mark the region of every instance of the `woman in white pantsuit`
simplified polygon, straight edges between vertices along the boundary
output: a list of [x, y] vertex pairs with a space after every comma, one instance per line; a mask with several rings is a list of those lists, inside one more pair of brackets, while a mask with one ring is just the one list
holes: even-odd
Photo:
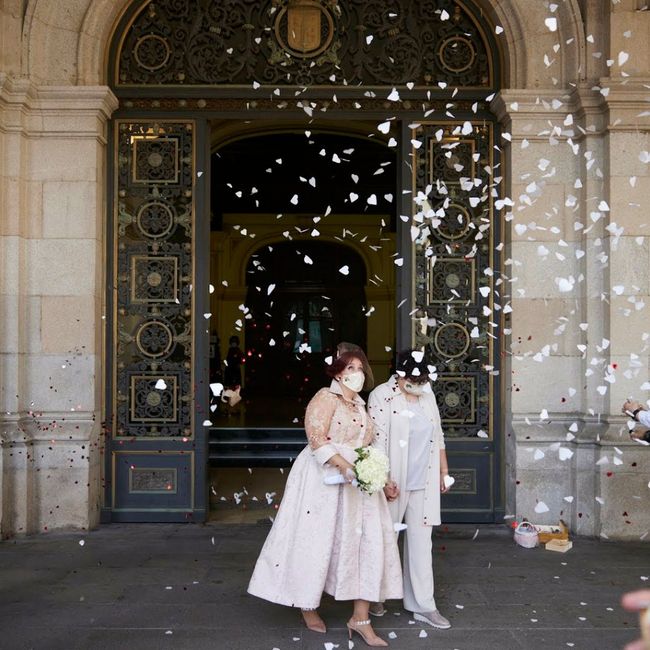
[[272, 527], [258, 559], [248, 589], [249, 593], [272, 602], [299, 608], [309, 629], [325, 633], [326, 628], [317, 611], [324, 591], [338, 600], [354, 600], [354, 610], [347, 624], [350, 635], [355, 632], [361, 635], [368, 645], [383, 646], [389, 645], [375, 633], [370, 623], [368, 612], [369, 602], [402, 597], [402, 579], [399, 554], [392, 520], [385, 495], [381, 490], [371, 495], [350, 484], [336, 485], [324, 484], [324, 477], [339, 472], [348, 478], [356, 456], [355, 448], [375, 443], [374, 427], [358, 394], [366, 383], [368, 363], [363, 351], [343, 352], [331, 365], [327, 372], [333, 379], [329, 388], [322, 388], [310, 401], [305, 416], [305, 428], [309, 444], [296, 458], [288, 477], [283, 498]]
[[[432, 527], [440, 524], [440, 494], [448, 491], [445, 481], [448, 471], [444, 439], [438, 408], [429, 380], [429, 368], [419, 351], [406, 350], [399, 355], [395, 375], [387, 382], [377, 387], [369, 396], [368, 411], [377, 430], [378, 444], [390, 458], [391, 480], [385, 489], [394, 523], [406, 523], [403, 566], [404, 584], [404, 608], [413, 613], [415, 619], [440, 629], [451, 628], [449, 621], [438, 611], [435, 600], [432, 554]], [[378, 603], [370, 607], [370, 613], [381, 616], [384, 612], [383, 603]]]

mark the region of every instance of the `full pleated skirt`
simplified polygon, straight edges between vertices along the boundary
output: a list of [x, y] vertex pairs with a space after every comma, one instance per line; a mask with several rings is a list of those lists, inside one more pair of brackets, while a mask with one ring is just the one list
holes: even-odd
[[[275, 603], [302, 608], [314, 608], [319, 606], [324, 591], [338, 600], [362, 599], [374, 602], [402, 598], [402, 576], [396, 536], [386, 500], [382, 491], [369, 496], [350, 484], [333, 486], [322, 483], [327, 471], [314, 460], [310, 447], [306, 447], [296, 459], [288, 477], [283, 498], [272, 527], [257, 561], [248, 589], [251, 594]], [[353, 449], [337, 446], [339, 452], [350, 460], [354, 458]]]

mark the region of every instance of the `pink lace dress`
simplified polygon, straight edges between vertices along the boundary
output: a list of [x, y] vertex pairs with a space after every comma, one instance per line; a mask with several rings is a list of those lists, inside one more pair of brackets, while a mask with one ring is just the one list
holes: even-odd
[[402, 598], [402, 575], [396, 535], [383, 491], [369, 496], [351, 485], [325, 485], [322, 479], [336, 470], [325, 464], [337, 452], [352, 462], [356, 456], [354, 448], [374, 443], [373, 424], [366, 414], [364, 401], [357, 396], [354, 401], [345, 400], [337, 380], [330, 387], [321, 389], [311, 400], [306, 410], [305, 427], [309, 443], [296, 459], [287, 480], [284, 495], [273, 524], [256, 564], [248, 589], [251, 594], [275, 603], [302, 608], [317, 608], [325, 591], [337, 600], [363, 599], [374, 602]]

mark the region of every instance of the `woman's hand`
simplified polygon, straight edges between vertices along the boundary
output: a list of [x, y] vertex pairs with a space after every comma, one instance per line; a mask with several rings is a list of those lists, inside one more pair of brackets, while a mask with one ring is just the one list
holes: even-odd
[[642, 635], [644, 640], [634, 641], [626, 646], [624, 650], [643, 650], [647, 647], [646, 644], [650, 639], [650, 629], [643, 629], [643, 626], [650, 626], [648, 619], [648, 609], [650, 606], [650, 590], [637, 590], [639, 591], [629, 592], [623, 595], [621, 603], [625, 610], [635, 612], [633, 611], [645, 612], [641, 617]]
[[400, 492], [399, 488], [395, 482], [391, 480], [384, 486], [383, 490], [387, 500], [391, 502], [397, 499]]
[[351, 483], [355, 478], [354, 469], [354, 465], [351, 463], [344, 457], [340, 454], [334, 454], [326, 463], [332, 467], [335, 467], [348, 483]]
[[355, 478], [354, 469], [354, 465], [342, 457], [341, 459], [337, 464], [337, 469], [341, 474], [348, 482], [352, 482]]
[[632, 412], [636, 410], [645, 410], [645, 406], [639, 402], [634, 400], [628, 400], [623, 404], [622, 411], [624, 413], [628, 411]]
[[444, 479], [447, 474], [442, 474], [441, 472], [440, 479], [440, 493], [443, 494], [447, 493], [451, 487], [446, 484]]

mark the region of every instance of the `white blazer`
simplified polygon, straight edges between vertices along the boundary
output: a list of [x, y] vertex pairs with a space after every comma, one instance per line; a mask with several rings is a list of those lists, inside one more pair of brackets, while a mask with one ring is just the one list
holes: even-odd
[[[408, 496], [405, 489], [408, 460], [408, 450], [410, 419], [408, 415], [409, 403], [399, 388], [396, 374], [373, 390], [368, 399], [368, 412], [376, 427], [376, 439], [374, 444], [384, 451], [389, 458], [391, 479], [395, 481], [400, 489], [398, 500], [388, 503], [394, 523], [401, 523], [405, 514]], [[419, 399], [419, 406], [431, 421], [432, 430], [428, 469], [424, 492], [423, 525], [440, 525], [440, 450], [445, 448], [444, 435], [442, 430], [439, 412], [434, 394], [426, 391]]]

